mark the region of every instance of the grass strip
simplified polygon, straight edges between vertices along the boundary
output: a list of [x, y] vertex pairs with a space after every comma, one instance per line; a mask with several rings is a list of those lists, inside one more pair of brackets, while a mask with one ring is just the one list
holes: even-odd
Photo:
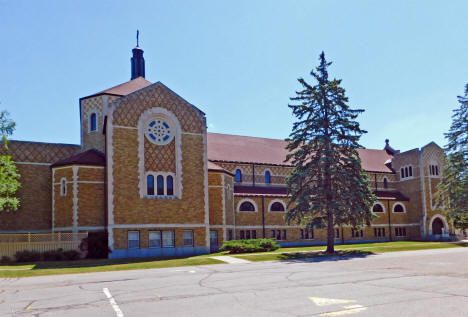
[[150, 260], [148, 258], [142, 259], [110, 260], [106, 259], [98, 260], [84, 260], [72, 261], [50, 262], [40, 262], [35, 264], [14, 266], [16, 265], [0, 266], [0, 278], [10, 278], [36, 276], [62, 274], [69, 274], [113, 271], [132, 270], [176, 267], [215, 264], [226, 263], [215, 259], [207, 258], [199, 258], [194, 257], [190, 258], [166, 259], [157, 258]]

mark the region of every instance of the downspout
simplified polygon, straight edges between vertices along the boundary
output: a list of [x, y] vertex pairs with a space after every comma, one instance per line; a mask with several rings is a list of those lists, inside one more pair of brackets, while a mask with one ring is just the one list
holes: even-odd
[[387, 199], [388, 218], [389, 237], [389, 240], [392, 241], [392, 237], [391, 222], [391, 217], [390, 204], [390, 200]]
[[262, 228], [263, 238], [267, 237], [264, 235], [266, 234], [265, 229], [265, 218], [264, 201], [264, 196], [262, 196]]

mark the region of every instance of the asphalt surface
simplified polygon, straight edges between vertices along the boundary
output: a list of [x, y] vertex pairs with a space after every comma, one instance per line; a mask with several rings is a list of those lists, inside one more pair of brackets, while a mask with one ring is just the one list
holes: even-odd
[[322, 259], [310, 261], [267, 262], [211, 265], [207, 266], [50, 276], [15, 279], [0, 279], [0, 316], [100, 316], [243, 316], [431, 316], [468, 316], [468, 248], [401, 252], [346, 259]]

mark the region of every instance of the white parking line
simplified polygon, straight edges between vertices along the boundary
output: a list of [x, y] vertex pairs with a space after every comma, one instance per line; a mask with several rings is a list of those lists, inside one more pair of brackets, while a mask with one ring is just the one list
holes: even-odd
[[106, 296], [109, 300], [109, 301], [117, 316], [118, 317], [122, 317], [124, 316], [122, 312], [117, 304], [115, 300], [111, 294], [108, 288], [103, 288], [103, 291]]

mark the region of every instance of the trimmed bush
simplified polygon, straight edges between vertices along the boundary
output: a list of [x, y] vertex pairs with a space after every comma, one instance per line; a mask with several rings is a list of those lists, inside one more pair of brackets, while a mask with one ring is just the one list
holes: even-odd
[[0, 263], [5, 264], [11, 263], [12, 261], [10, 257], [6, 256], [2, 256], [0, 260]]
[[63, 249], [60, 248], [55, 250], [49, 251], [47, 251], [42, 254], [42, 257], [44, 261], [59, 261], [64, 260], [64, 258]]
[[63, 256], [65, 260], [76, 260], [80, 259], [80, 253], [78, 251], [74, 250], [63, 251]]
[[231, 254], [240, 253], [265, 252], [277, 250], [280, 247], [277, 242], [273, 239], [249, 239], [247, 240], [237, 240], [225, 241], [221, 247], [219, 251], [227, 251]]
[[25, 250], [23, 251], [19, 251], [15, 253], [15, 257], [17, 262], [32, 262], [39, 261], [41, 258], [41, 253], [36, 251], [33, 251]]

